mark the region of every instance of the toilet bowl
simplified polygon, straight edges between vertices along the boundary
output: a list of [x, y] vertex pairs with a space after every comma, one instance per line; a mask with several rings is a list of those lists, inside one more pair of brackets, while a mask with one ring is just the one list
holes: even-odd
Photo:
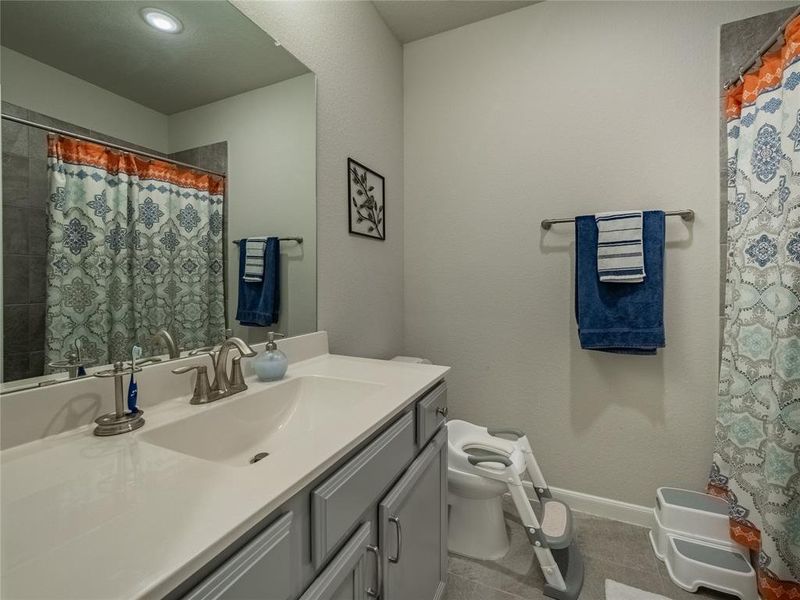
[[521, 474], [525, 469], [525, 460], [515, 444], [489, 435], [487, 429], [461, 420], [447, 421], [448, 435], [448, 488], [449, 520], [448, 549], [454, 553], [482, 560], [497, 560], [507, 553], [509, 546], [502, 506], [502, 495], [509, 490], [499, 463], [484, 462], [479, 465], [469, 463], [469, 457], [485, 457], [491, 454], [501, 453], [509, 459], [514, 471]]

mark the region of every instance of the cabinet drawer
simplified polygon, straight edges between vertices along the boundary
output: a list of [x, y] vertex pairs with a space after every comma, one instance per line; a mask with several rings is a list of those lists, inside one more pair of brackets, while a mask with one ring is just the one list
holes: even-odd
[[211, 575], [184, 597], [188, 600], [251, 600], [255, 598], [266, 600], [287, 600], [292, 597], [294, 589], [293, 574], [295, 570], [291, 547], [292, 512], [288, 512], [279, 518], [234, 555]]
[[414, 414], [408, 412], [321, 485], [312, 491], [311, 498], [312, 537], [312, 556], [315, 567], [319, 567], [330, 553], [353, 528], [359, 518], [369, 506], [374, 504], [380, 494], [397, 478], [401, 471], [415, 456], [414, 435]]
[[419, 448], [423, 447], [445, 421], [447, 412], [447, 388], [445, 382], [442, 382], [416, 403], [416, 417], [417, 421], [416, 428], [417, 444]]

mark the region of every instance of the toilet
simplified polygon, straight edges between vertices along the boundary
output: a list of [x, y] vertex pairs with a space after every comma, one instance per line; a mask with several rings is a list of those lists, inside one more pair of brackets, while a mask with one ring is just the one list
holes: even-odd
[[448, 548], [451, 552], [482, 560], [496, 560], [503, 557], [509, 549], [509, 543], [502, 506], [502, 495], [508, 491], [508, 484], [502, 479], [505, 468], [497, 470], [496, 479], [491, 465], [503, 466], [498, 463], [482, 463], [478, 466], [469, 463], [469, 457], [483, 457], [500, 451], [507, 456], [516, 474], [522, 474], [526, 469], [525, 458], [514, 443], [490, 435], [487, 429], [461, 420], [452, 420], [447, 422], [448, 436], [448, 485], [449, 523]]

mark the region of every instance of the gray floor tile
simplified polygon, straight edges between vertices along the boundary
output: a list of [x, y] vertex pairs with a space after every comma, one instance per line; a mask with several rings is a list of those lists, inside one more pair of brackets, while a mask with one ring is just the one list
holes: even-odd
[[444, 596], [444, 600], [471, 600], [473, 597], [473, 593], [478, 584], [470, 580], [449, 572], [447, 580], [447, 588]]
[[585, 573], [583, 589], [580, 596], [580, 600], [605, 600], [605, 580], [610, 579], [651, 593], [664, 594], [663, 582], [656, 569], [654, 568], [648, 570], [633, 568], [596, 558], [584, 558]]
[[[691, 595], [670, 582], [662, 563], [656, 559], [650, 546], [645, 528], [582, 514], [575, 513], [578, 530], [578, 545], [584, 557], [585, 569], [584, 586], [579, 600], [605, 600], [605, 580], [610, 579], [646, 591], [663, 595], [673, 600], [727, 600], [731, 597], [703, 589]], [[447, 600], [512, 600], [519, 598], [538, 600], [545, 598], [542, 593], [544, 578], [520, 523], [510, 504], [506, 504], [506, 522], [510, 538], [510, 549], [507, 555], [498, 561], [481, 561], [455, 555], [450, 556]]]
[[646, 528], [601, 518], [581, 513], [575, 513], [577, 532], [577, 538], [581, 551], [585, 557], [607, 560], [613, 555], [613, 563], [628, 567], [651, 571], [656, 569], [656, 559], [650, 544]]
[[522, 526], [517, 522], [507, 519], [507, 525], [510, 541], [510, 548], [506, 556], [496, 561], [483, 561], [455, 555], [450, 556], [449, 569], [452, 573], [492, 588], [523, 597], [537, 597], [544, 583], [542, 574]]

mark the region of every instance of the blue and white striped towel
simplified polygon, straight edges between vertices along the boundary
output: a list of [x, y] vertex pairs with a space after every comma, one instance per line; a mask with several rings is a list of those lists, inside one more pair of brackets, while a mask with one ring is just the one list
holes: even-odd
[[620, 211], [595, 214], [595, 218], [598, 230], [597, 266], [600, 282], [613, 282], [634, 283], [643, 282], [645, 277], [642, 235], [642, 211]]
[[264, 261], [265, 252], [267, 237], [253, 237], [240, 241], [240, 252], [241, 250], [241, 243], [244, 243], [245, 259], [245, 271], [242, 280], [246, 282], [261, 282], [264, 277], [264, 270], [265, 266]]

